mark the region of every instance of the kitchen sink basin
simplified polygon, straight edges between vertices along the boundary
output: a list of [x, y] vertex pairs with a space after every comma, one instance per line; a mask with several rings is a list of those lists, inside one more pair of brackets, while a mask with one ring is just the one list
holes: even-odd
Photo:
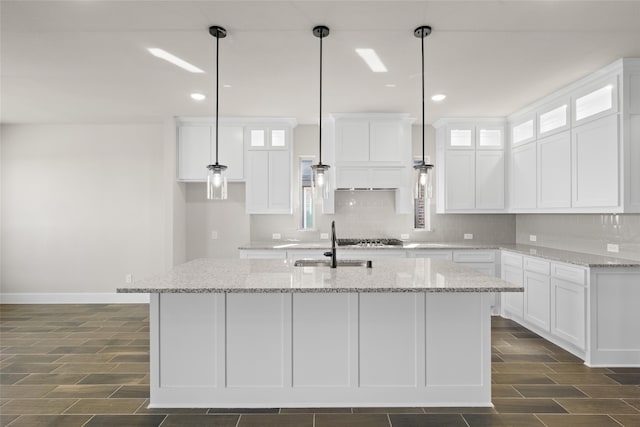
[[[294, 261], [294, 267], [331, 267], [331, 260], [324, 260], [304, 259]], [[344, 260], [337, 260], [337, 267], [363, 267], [372, 268], [372, 260], [350, 260], [346, 259]]]

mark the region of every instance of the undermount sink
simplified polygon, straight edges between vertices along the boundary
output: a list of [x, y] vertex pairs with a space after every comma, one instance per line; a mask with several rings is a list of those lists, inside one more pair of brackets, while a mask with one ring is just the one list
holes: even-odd
[[[327, 260], [301, 259], [294, 262], [294, 267], [331, 267], [331, 261]], [[361, 267], [372, 268], [372, 260], [350, 260], [337, 260], [337, 267]]]

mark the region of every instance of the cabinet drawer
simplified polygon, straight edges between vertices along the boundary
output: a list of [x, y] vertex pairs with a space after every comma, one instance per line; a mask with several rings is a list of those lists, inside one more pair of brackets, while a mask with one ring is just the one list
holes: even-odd
[[584, 268], [571, 266], [565, 264], [551, 263], [551, 276], [581, 285], [585, 285], [586, 270]]
[[534, 272], [546, 275], [549, 275], [550, 269], [550, 264], [548, 261], [544, 261], [536, 258], [524, 257], [524, 269], [527, 271]]
[[491, 263], [459, 263], [460, 265], [471, 268], [479, 272], [492, 276], [496, 277], [496, 273], [495, 264]]
[[501, 256], [501, 261], [503, 265], [508, 265], [520, 268], [522, 268], [523, 264], [523, 257], [524, 256], [502, 251]]
[[452, 251], [434, 250], [410, 250], [406, 252], [408, 258], [428, 258], [445, 259], [451, 261], [452, 259]]
[[483, 263], [485, 262], [490, 263], [495, 262], [495, 251], [472, 250], [470, 251], [453, 251], [453, 260], [456, 262]]

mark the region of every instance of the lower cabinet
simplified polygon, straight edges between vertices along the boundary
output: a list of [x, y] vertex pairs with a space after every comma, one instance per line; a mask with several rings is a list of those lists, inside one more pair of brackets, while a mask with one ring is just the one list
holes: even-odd
[[586, 300], [585, 287], [581, 285], [564, 280], [551, 277], [551, 333], [573, 344], [580, 349], [585, 349], [585, 332], [586, 318], [585, 314]]
[[525, 321], [530, 322], [546, 332], [550, 331], [550, 281], [549, 277], [541, 274], [525, 271], [523, 276], [524, 292], [524, 311], [523, 316]]
[[580, 357], [585, 358], [586, 344], [587, 270], [586, 268], [508, 252], [502, 252], [502, 278], [508, 282], [524, 285], [524, 293], [502, 293], [502, 312], [504, 316], [510, 318]]
[[[515, 319], [522, 319], [523, 315], [523, 303], [524, 293], [520, 292], [506, 292], [502, 294], [502, 307], [503, 311], [509, 313], [508, 317], [512, 317]], [[523, 285], [523, 271], [521, 267], [507, 265], [503, 263], [502, 266], [501, 277], [502, 279], [517, 285]]]

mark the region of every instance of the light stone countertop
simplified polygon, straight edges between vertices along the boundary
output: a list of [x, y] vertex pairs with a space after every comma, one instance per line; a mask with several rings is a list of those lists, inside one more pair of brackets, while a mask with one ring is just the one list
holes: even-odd
[[[640, 261], [607, 256], [584, 253], [529, 245], [496, 243], [442, 243], [410, 242], [406, 241], [403, 246], [368, 247], [346, 246], [339, 246], [339, 250], [410, 250], [414, 249], [451, 250], [478, 249], [506, 250], [525, 255], [535, 256], [544, 259], [593, 268], [606, 267], [640, 267]], [[271, 242], [257, 242], [244, 245], [238, 248], [242, 250], [281, 250], [330, 249], [330, 242], [303, 242], [281, 241], [275, 244]]]
[[214, 259], [197, 259], [175, 267], [169, 273], [134, 282], [128, 286], [116, 289], [120, 293], [179, 293], [252, 292], [256, 293], [275, 292], [436, 292], [524, 292], [522, 287], [445, 260], [423, 258], [415, 259], [400, 259], [373, 260], [373, 268], [357, 267], [340, 267], [333, 269], [326, 267], [294, 267], [292, 262], [280, 260]]

